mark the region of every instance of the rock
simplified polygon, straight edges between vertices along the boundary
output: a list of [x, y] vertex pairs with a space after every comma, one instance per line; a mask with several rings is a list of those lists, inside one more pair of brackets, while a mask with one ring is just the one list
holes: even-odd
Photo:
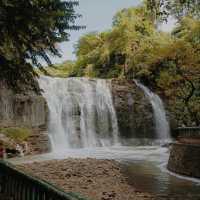
[[5, 149], [6, 157], [10, 158], [11, 157], [21, 156], [27, 153], [28, 153], [27, 143], [25, 142], [17, 142], [14, 140], [10, 138], [3, 134], [0, 134], [0, 142], [1, 146]]
[[50, 140], [47, 132], [46, 131], [46, 130], [35, 129], [34, 128], [33, 133], [27, 140], [27, 143], [29, 148], [29, 152], [28, 155], [35, 155], [39, 154], [46, 153], [50, 152], [51, 148]]
[[16, 149], [17, 143], [13, 140], [10, 138], [9, 138], [3, 134], [0, 134], [0, 144], [2, 144], [5, 148]]
[[[16, 166], [21, 170], [22, 170], [51, 183], [57, 186], [66, 192], [76, 192], [89, 199], [102, 200], [121, 200], [125, 199], [138, 200], [143, 200], [143, 198], [138, 197], [133, 188], [126, 180], [126, 177], [122, 173], [120, 169], [120, 165], [118, 162], [110, 160], [100, 160], [88, 158], [89, 159], [75, 159], [57, 160], [33, 163]], [[106, 170], [106, 174], [104, 173]]]
[[155, 136], [155, 132], [153, 116], [153, 112], [151, 104], [145, 96], [142, 90], [137, 87], [133, 81], [129, 81], [117, 79], [112, 79], [111, 86], [112, 93], [113, 97], [113, 101], [115, 108], [118, 120], [119, 130], [122, 137], [129, 138], [137, 137], [138, 138], [152, 138]]

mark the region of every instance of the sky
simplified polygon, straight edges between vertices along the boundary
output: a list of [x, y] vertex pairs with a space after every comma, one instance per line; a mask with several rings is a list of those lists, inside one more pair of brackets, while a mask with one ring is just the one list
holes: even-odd
[[[82, 35], [83, 35], [90, 32], [100, 32], [111, 28], [112, 24], [112, 20], [117, 11], [122, 10], [120, 9], [136, 6], [140, 4], [142, 0], [79, 0], [79, 5], [76, 9], [77, 13], [81, 14], [83, 16], [75, 23], [77, 24], [86, 26], [86, 29], [78, 31], [72, 31], [71, 34], [70, 40], [67, 42], [60, 43], [59, 46], [62, 56], [61, 58], [60, 58], [51, 57], [52, 63], [61, 63], [67, 60], [73, 60], [76, 58], [74, 53], [74, 46]], [[168, 23], [161, 26], [161, 29], [165, 31], [169, 31], [172, 29], [174, 22], [175, 21], [171, 20]]]

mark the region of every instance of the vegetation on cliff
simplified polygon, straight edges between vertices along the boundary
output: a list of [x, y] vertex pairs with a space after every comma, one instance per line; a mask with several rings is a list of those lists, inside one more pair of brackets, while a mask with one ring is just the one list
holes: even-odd
[[54, 77], [58, 77], [62, 78], [66, 77], [70, 77], [74, 75], [75, 75], [74, 67], [75, 63], [76, 62], [68, 60], [61, 64], [56, 64], [49, 67], [47, 67], [45, 68], [45, 72], [38, 69], [34, 70], [40, 75], [45, 75], [43, 74], [48, 75]]
[[10, 127], [8, 128], [0, 128], [0, 133], [3, 134], [9, 138], [10, 138], [17, 142], [22, 142], [26, 140], [31, 134], [31, 131], [29, 129], [20, 127]]

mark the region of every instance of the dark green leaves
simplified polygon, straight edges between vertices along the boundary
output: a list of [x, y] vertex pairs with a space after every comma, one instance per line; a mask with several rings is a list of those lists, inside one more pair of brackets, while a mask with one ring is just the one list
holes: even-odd
[[34, 79], [34, 72], [33, 65], [41, 67], [40, 61], [44, 60], [49, 64], [51, 64], [49, 57], [49, 54], [56, 56], [60, 56], [59, 52], [56, 47], [56, 44], [65, 41], [69, 40], [69, 30], [80, 30], [82, 27], [75, 24], [76, 19], [81, 16], [75, 13], [74, 6], [78, 6], [78, 1], [47, 0], [1, 0], [0, 5], [0, 71], [1, 69], [0, 80], [6, 79], [6, 81], [15, 85], [16, 82], [26, 82], [28, 76], [28, 79]]

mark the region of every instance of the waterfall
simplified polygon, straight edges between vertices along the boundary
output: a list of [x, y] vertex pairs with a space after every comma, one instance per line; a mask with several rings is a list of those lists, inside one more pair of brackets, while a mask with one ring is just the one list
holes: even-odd
[[156, 132], [158, 140], [159, 139], [169, 139], [170, 137], [170, 130], [168, 121], [167, 121], [165, 109], [162, 101], [160, 97], [156, 94], [155, 94], [151, 91], [145, 86], [136, 80], [134, 80], [134, 81], [139, 88], [143, 91], [145, 95], [149, 100], [152, 106], [154, 114], [154, 119], [156, 127]]
[[47, 101], [49, 109], [49, 125], [48, 125], [53, 151], [63, 150], [69, 148], [77, 148], [111, 146], [118, 143], [118, 127], [116, 115], [112, 100], [112, 96], [110, 91], [111, 83], [109, 80], [80, 78], [54, 78], [42, 76], [39, 79], [40, 86], [44, 93], [43, 94]]

